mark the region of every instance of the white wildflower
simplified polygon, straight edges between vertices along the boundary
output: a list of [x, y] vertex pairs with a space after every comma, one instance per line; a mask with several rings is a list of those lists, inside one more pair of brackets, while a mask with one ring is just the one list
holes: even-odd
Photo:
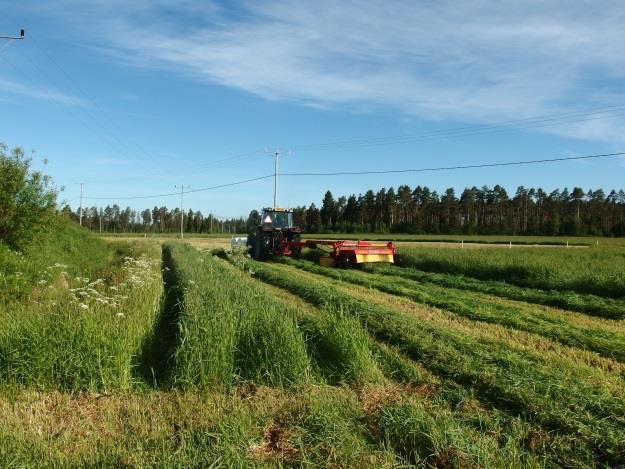
[[40, 285], [44, 285], [48, 282], [44, 279], [42, 279], [38, 281], [38, 284]]
[[81, 309], [85, 309], [85, 310], [89, 308], [87, 304], [81, 303], [80, 302], [79, 306]]
[[120, 312], [118, 312], [117, 314], [116, 312], [116, 317], [125, 317], [124, 313]]

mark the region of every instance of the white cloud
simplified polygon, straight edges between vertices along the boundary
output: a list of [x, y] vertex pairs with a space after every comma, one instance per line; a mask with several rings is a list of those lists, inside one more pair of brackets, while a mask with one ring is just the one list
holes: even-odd
[[83, 106], [86, 104], [83, 99], [42, 87], [35, 87], [0, 77], [0, 92], [17, 95], [26, 96], [32, 98], [52, 101], [65, 106]]
[[[194, 79], [244, 90], [270, 100], [287, 100], [318, 107], [347, 107], [354, 110], [385, 108], [431, 120], [490, 122], [549, 114], [590, 107], [625, 104], [625, 27], [625, 4], [621, 1], [590, 2], [542, 1], [393, 2], [381, 1], [285, 1], [245, 2], [227, 9], [215, 3], [167, 0], [130, 2], [95, 0], [70, 4], [75, 8], [67, 8], [103, 48], [135, 65], [161, 67]], [[548, 130], [589, 139], [622, 139], [623, 119], [612, 119], [569, 124]]]

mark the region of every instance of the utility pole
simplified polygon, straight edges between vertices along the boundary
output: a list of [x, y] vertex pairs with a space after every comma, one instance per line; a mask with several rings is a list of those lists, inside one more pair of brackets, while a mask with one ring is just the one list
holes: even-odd
[[[183, 202], [184, 192], [185, 186], [183, 185], [179, 186], [175, 185], [176, 188], [180, 187], [181, 191], [180, 211], [181, 215], [180, 234], [180, 235], [181, 240], [184, 236], [184, 215]], [[185, 187], [190, 188], [190, 185]]]
[[[279, 165], [280, 149], [276, 149], [273, 155], [274, 157], [274, 186], [273, 205], [274, 211], [277, 207], [278, 185]], [[291, 149], [286, 153], [291, 155]]]
[[100, 210], [100, 214], [98, 218], [99, 218], [99, 232], [102, 233], [102, 219], [103, 213], [101, 209]]
[[274, 186], [273, 205], [274, 211], [277, 207], [277, 181], [278, 175], [279, 153], [279, 149], [276, 149], [274, 156]]
[[80, 199], [79, 218], [79, 225], [82, 226], [83, 210], [83, 187], [84, 183], [81, 182], [80, 185]]
[[12, 41], [13, 40], [23, 40], [25, 36], [25, 30], [23, 29], [20, 30], [20, 35], [18, 36], [0, 36], [0, 39], [4, 39]]

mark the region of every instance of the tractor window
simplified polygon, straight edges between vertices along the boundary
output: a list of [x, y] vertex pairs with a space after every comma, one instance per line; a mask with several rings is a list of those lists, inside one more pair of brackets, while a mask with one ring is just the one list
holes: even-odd
[[292, 213], [288, 212], [279, 212], [267, 211], [263, 213], [263, 224], [269, 224], [275, 228], [280, 228], [284, 229], [292, 227]]

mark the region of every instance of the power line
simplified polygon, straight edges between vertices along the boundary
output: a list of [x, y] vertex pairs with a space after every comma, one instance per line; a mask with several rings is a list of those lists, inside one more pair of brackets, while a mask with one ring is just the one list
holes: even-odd
[[[79, 114], [69, 108], [57, 98], [27, 74], [22, 71], [5, 56], [1, 58], [10, 66], [15, 69], [18, 73], [24, 77], [45, 96], [67, 112], [81, 124], [90, 132], [99, 139], [115, 153], [126, 154], [123, 150], [120, 152], [119, 148], [115, 148], [106, 136], [101, 133], [101, 129], [93, 126]], [[62, 94], [64, 92], [59, 89]]]
[[[147, 163], [144, 161], [140, 161], [133, 156], [133, 151], [113, 132], [108, 129], [107, 128], [105, 133], [105, 127], [99, 119], [92, 113], [88, 109], [82, 108], [82, 112], [91, 120], [97, 129], [101, 132], [104, 137], [100, 137], [108, 140], [108, 146], [112, 143], [117, 147], [114, 151], [124, 156], [128, 159], [137, 161], [143, 164]], [[62, 94], [64, 93], [63, 89], [55, 79], [54, 79], [23, 51], [18, 51], [37, 71], [42, 77], [46, 80], [57, 90]], [[86, 97], [90, 104], [97, 106], [98, 105], [94, 102], [85, 94]], [[150, 167], [146, 165], [144, 168], [149, 172], [155, 174]], [[152, 161], [152, 165], [158, 162]]]
[[87, 94], [79, 83], [40, 45], [35, 36], [31, 36], [35, 45], [48, 59], [51, 62], [57, 67], [74, 87], [91, 103], [95, 106], [102, 116], [104, 116], [111, 126], [116, 129], [123, 136], [131, 142], [142, 154], [146, 156], [154, 163], [159, 163], [155, 157], [148, 152], [133, 139], [126, 134], [122, 128], [113, 120], [108, 116], [95, 100], [94, 100]]
[[[218, 189], [238, 185], [275, 177], [271, 174], [254, 178], [228, 183], [203, 188], [188, 190], [186, 193], [200, 192]], [[140, 196], [116, 197], [85, 197], [86, 199], [97, 200], [108, 200], [112, 199], [117, 200], [126, 200], [141, 199], [162, 197], [180, 195], [180, 192], [170, 192], [172, 193], [155, 194]]]
[[[621, 156], [625, 156], [625, 152], [578, 156], [550, 158], [529, 160], [522, 160], [510, 162], [500, 162], [438, 167], [408, 169], [390, 170], [354, 171], [347, 171], [308, 173], [280, 173], [281, 176], [298, 177], [320, 177], [350, 175], [392, 174], [422, 172], [430, 172], [456, 170], [480, 168], [512, 166], [549, 163], [556, 162], [603, 158]], [[275, 178], [273, 173], [268, 175], [202, 188], [187, 191], [186, 193], [200, 192], [218, 189], [247, 183], [271, 178]], [[169, 193], [139, 196], [117, 197], [84, 197], [93, 200], [130, 200], [162, 197], [180, 195], [179, 191]]]
[[625, 152], [619, 152], [617, 153], [602, 154], [570, 157], [566, 157], [543, 159], [515, 161], [511, 162], [489, 163], [466, 165], [439, 167], [409, 169], [373, 171], [354, 171], [336, 172], [314, 173], [281, 173], [281, 176], [330, 176], [353, 175], [386, 174], [406, 173], [415, 172], [428, 172], [465, 169], [496, 167], [545, 163], [576, 160], [593, 159], [607, 157], [624, 156]]
[[611, 114], [625, 109], [625, 105], [617, 105], [609, 107], [581, 110], [547, 116], [508, 121], [498, 123], [484, 124], [462, 127], [436, 130], [422, 133], [411, 133], [394, 136], [347, 140], [324, 143], [294, 146], [292, 148], [298, 151], [313, 151], [326, 150], [334, 148], [345, 148], [369, 146], [376, 146], [396, 144], [461, 137], [506, 131], [512, 131], [546, 127], [593, 120], [618, 117], [624, 115], [623, 113]]

